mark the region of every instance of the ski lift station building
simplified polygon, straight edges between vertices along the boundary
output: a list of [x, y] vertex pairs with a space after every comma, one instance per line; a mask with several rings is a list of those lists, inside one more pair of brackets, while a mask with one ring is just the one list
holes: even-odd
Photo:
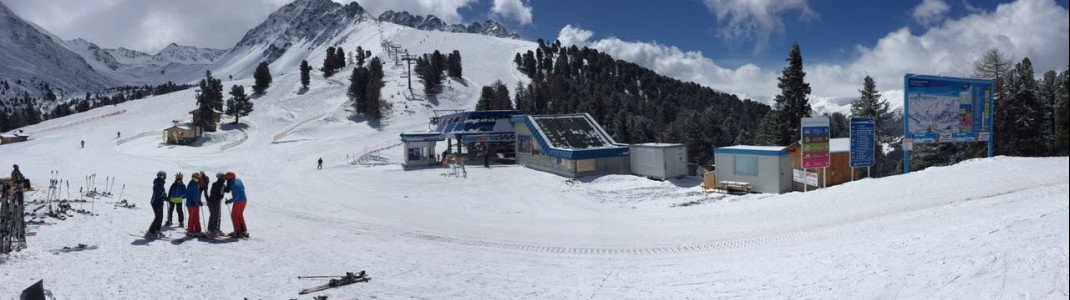
[[[438, 142], [447, 141], [447, 154], [464, 159], [481, 160], [484, 156], [507, 160], [529, 168], [571, 178], [596, 175], [615, 174], [630, 174], [629, 145], [617, 143], [589, 114], [527, 115], [514, 111], [498, 111], [464, 111], [434, 117], [431, 121], [434, 128], [426, 132], [400, 134], [405, 156], [403, 167], [409, 169], [436, 165], [446, 158], [437, 157], [435, 148]], [[677, 171], [675, 167], [664, 174], [651, 171], [650, 177], [674, 177]], [[669, 153], [665, 160], [686, 162], [686, 156], [677, 157]], [[672, 147], [660, 146], [654, 148], [676, 149]]]
[[612, 138], [589, 114], [582, 114], [544, 115], [537, 116], [529, 115], [516, 115], [511, 118], [516, 136], [516, 162], [526, 167], [570, 178], [596, 175], [629, 173], [629, 145], [616, 143]]
[[682, 144], [656, 143], [646, 143], [642, 144], [634, 144], [630, 146], [630, 164], [631, 174], [660, 180], [664, 180], [670, 178], [678, 178], [686, 176], [688, 172], [687, 167], [687, 150], [686, 145]]
[[792, 175], [790, 151], [788, 147], [778, 146], [749, 146], [742, 145], [714, 148], [716, 180], [721, 181], [746, 182], [751, 185], [752, 191], [764, 193], [784, 193], [792, 191]]
[[476, 146], [487, 146], [481, 151], [484, 156], [499, 158], [499, 153], [507, 157], [512, 156], [515, 140], [515, 136], [510, 119], [520, 112], [509, 110], [499, 110], [497, 111], [460, 111], [431, 118], [431, 124], [435, 128], [427, 132], [411, 133], [404, 133], [400, 136], [403, 144], [404, 156], [403, 167], [407, 169], [432, 166], [440, 163], [441, 157], [437, 157], [436, 146], [438, 142], [447, 141], [446, 152], [453, 155], [474, 159], [478, 156], [477, 150], [463, 145]]

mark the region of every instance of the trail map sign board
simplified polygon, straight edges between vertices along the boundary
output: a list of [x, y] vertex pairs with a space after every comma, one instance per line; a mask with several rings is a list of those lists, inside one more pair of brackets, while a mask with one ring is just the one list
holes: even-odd
[[[989, 150], [988, 156], [992, 157], [992, 140], [994, 107], [993, 100], [993, 84], [992, 80], [957, 78], [907, 74], [904, 78], [904, 143], [908, 141], [917, 144], [965, 142], [988, 142]], [[904, 173], [909, 172], [909, 151], [904, 156]]]
[[830, 130], [828, 117], [816, 117], [812, 118], [803, 118], [801, 121], [801, 130], [802, 166], [804, 169], [815, 168], [822, 168], [830, 166], [829, 142]]
[[863, 167], [868, 167], [873, 165], [875, 161], [874, 157], [875, 153], [875, 123], [873, 118], [863, 117], [852, 117], [850, 123], [850, 167], [854, 168]]

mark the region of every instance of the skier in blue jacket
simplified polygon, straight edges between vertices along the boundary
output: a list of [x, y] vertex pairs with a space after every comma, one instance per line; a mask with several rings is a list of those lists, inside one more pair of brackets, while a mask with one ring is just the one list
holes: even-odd
[[185, 218], [183, 210], [180, 206], [183, 202], [185, 196], [186, 188], [182, 181], [183, 177], [183, 173], [176, 173], [175, 180], [168, 190], [168, 220], [164, 226], [172, 226], [172, 216], [175, 211], [177, 211], [179, 220], [179, 227], [184, 227], [184, 222]]
[[227, 236], [238, 238], [247, 238], [249, 237], [243, 214], [247, 201], [245, 190], [243, 183], [239, 178], [238, 180], [233, 172], [227, 172], [224, 177], [227, 182], [227, 186], [224, 188], [224, 192], [231, 192], [231, 199], [226, 201], [227, 204], [234, 203], [234, 206], [231, 212], [232, 223], [235, 231]]
[[201, 236], [203, 235], [200, 218], [199, 209], [202, 206], [200, 186], [200, 173], [194, 172], [191, 176], [190, 182], [187, 186], [185, 193], [185, 205], [189, 212], [189, 216], [190, 226], [187, 227], [186, 234], [188, 236]]

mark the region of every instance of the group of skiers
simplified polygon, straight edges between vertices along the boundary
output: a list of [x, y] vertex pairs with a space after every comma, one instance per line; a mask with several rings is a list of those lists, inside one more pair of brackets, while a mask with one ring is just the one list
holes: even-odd
[[[162, 237], [161, 228], [163, 217], [163, 208], [165, 201], [168, 207], [167, 220], [165, 226], [172, 226], [173, 215], [177, 210], [179, 227], [186, 227], [186, 236], [195, 237], [217, 237], [225, 234], [220, 229], [221, 212], [219, 208], [225, 193], [231, 193], [231, 198], [225, 201], [230, 211], [234, 232], [225, 235], [233, 238], [249, 238], [243, 215], [247, 200], [243, 183], [233, 172], [217, 173], [215, 182], [211, 184], [210, 178], [202, 171], [191, 174], [188, 184], [183, 183], [183, 173], [176, 173], [174, 181], [168, 190], [164, 190], [166, 175], [165, 171], [159, 171], [153, 182], [153, 192], [151, 203], [155, 216], [145, 237], [151, 238]], [[205, 204], [202, 200], [202, 194], [207, 201], [208, 207], [210, 213], [207, 230], [201, 229], [201, 218], [200, 207]], [[183, 203], [189, 213], [188, 224], [182, 209]], [[230, 208], [231, 203], [235, 204]]]

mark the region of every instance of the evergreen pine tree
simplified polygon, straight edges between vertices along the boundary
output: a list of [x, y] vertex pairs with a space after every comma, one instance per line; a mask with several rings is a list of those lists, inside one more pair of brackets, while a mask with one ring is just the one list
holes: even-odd
[[256, 69], [254, 73], [255, 85], [254, 83], [253, 89], [255, 94], [263, 94], [270, 85], [272, 81], [272, 76], [270, 72], [269, 67], [267, 62], [261, 62]]
[[495, 109], [500, 110], [512, 110], [514, 109], [512, 101], [507, 87], [500, 80], [491, 85], [494, 87], [494, 97], [496, 105]]
[[861, 95], [859, 99], [851, 102], [851, 115], [854, 117], [869, 117], [874, 119], [874, 133], [877, 143], [874, 148], [875, 161], [873, 166], [870, 170], [873, 177], [888, 175], [893, 174], [896, 161], [892, 161], [884, 154], [883, 147], [883, 143], [891, 143], [894, 139], [894, 135], [889, 133], [891, 128], [887, 128], [890, 126], [894, 127], [899, 125], [891, 121], [892, 117], [889, 107], [889, 103], [881, 97], [875, 86], [875, 82], [870, 76], [866, 76], [863, 81], [863, 88], [859, 91]]
[[803, 70], [803, 61], [798, 43], [794, 43], [787, 59], [788, 64], [778, 79], [778, 87], [782, 92], [775, 97], [775, 108], [781, 115], [777, 130], [779, 134], [776, 140], [779, 145], [788, 145], [800, 139], [800, 126], [801, 118], [810, 116], [812, 111], [808, 98], [812, 88], [805, 81], [806, 74]]
[[370, 118], [377, 120], [382, 119], [383, 115], [383, 109], [381, 99], [381, 91], [384, 86], [384, 77], [382, 61], [377, 57], [373, 57], [368, 64], [368, 80], [367, 95], [365, 101], [366, 110]]
[[309, 65], [307, 61], [308, 60], [303, 60], [300, 67], [301, 76], [300, 80], [303, 88], [307, 89], [310, 83], [310, 72], [312, 69]]
[[520, 70], [524, 73], [527, 74], [529, 78], [535, 78], [539, 77], [537, 73], [536, 66], [536, 60], [532, 51], [528, 50], [523, 57], [523, 68]]
[[461, 54], [457, 49], [448, 54], [447, 61], [447, 73], [449, 77], [458, 78], [462, 78], [462, 67]]
[[477, 111], [485, 111], [494, 109], [494, 99], [495, 101], [494, 88], [491, 86], [484, 86], [481, 90], [480, 96], [477, 102], [475, 109]]
[[830, 122], [830, 138], [845, 138], [849, 137], [850, 133], [850, 122], [846, 115], [839, 112], [835, 112], [827, 116]]
[[246, 116], [253, 111], [253, 104], [250, 99], [246, 94], [243, 86], [239, 85], [233, 85], [231, 90], [229, 93], [230, 97], [226, 102], [226, 109], [225, 114], [234, 117], [234, 123], [237, 124], [241, 116]]
[[1040, 155], [1042, 150], [1041, 129], [1042, 112], [1040, 110], [1040, 103], [1037, 98], [1036, 93], [1037, 86], [1031, 62], [1027, 57], [1014, 66], [1008, 85], [1008, 100], [1001, 106], [997, 106], [997, 111], [1002, 111], [997, 117], [1004, 116], [995, 122], [997, 142], [1004, 144], [1003, 155], [1032, 156]]
[[355, 57], [355, 63], [358, 65], [364, 65], [365, 60], [366, 58], [365, 53], [362, 47], [358, 46], [356, 50]]
[[336, 72], [346, 66], [346, 53], [345, 51], [342, 47], [338, 46], [340, 47], [336, 47], [334, 62], [333, 66], [335, 67], [336, 71]]
[[359, 114], [367, 113], [366, 98], [367, 100], [367, 89], [369, 81], [368, 71], [364, 66], [359, 66], [354, 68], [350, 77], [350, 85], [347, 92], [347, 95], [353, 103], [354, 110]]
[[333, 75], [337, 70], [335, 62], [336, 57], [335, 53], [336, 51], [334, 47], [328, 47], [326, 51], [326, 55], [322, 66], [320, 70], [323, 72], [325, 77], [329, 77]]
[[1059, 98], [1056, 110], [1055, 154], [1063, 156], [1070, 155], [1070, 80], [1070, 66], [1068, 66], [1068, 70], [1064, 70], [1060, 77], [1061, 82], [1060, 87]]
[[214, 131], [217, 125], [211, 119], [202, 117], [214, 115], [218, 111], [222, 110], [223, 106], [223, 97], [221, 80], [213, 77], [210, 71], [206, 71], [205, 78], [200, 81], [199, 86], [199, 92], [195, 95], [198, 107], [198, 111], [193, 121], [195, 125], [207, 131]]
[[1041, 155], [1046, 156], [1055, 155], [1055, 129], [1056, 125], [1055, 120], [1055, 114], [1058, 103], [1058, 98], [1060, 83], [1058, 73], [1053, 70], [1050, 70], [1044, 74], [1042, 78], [1038, 83], [1036, 94], [1039, 102], [1040, 111], [1042, 112], [1040, 123], [1040, 129], [1043, 148]]
[[870, 76], [866, 76], [863, 81], [863, 88], [859, 91], [861, 95], [859, 99], [851, 102], [850, 112], [852, 117], [868, 117], [873, 118], [875, 127], [875, 134], [879, 142], [890, 142], [891, 137], [887, 134], [884, 126], [888, 125], [886, 122], [890, 117], [889, 103], [881, 97], [875, 86], [875, 82]]

